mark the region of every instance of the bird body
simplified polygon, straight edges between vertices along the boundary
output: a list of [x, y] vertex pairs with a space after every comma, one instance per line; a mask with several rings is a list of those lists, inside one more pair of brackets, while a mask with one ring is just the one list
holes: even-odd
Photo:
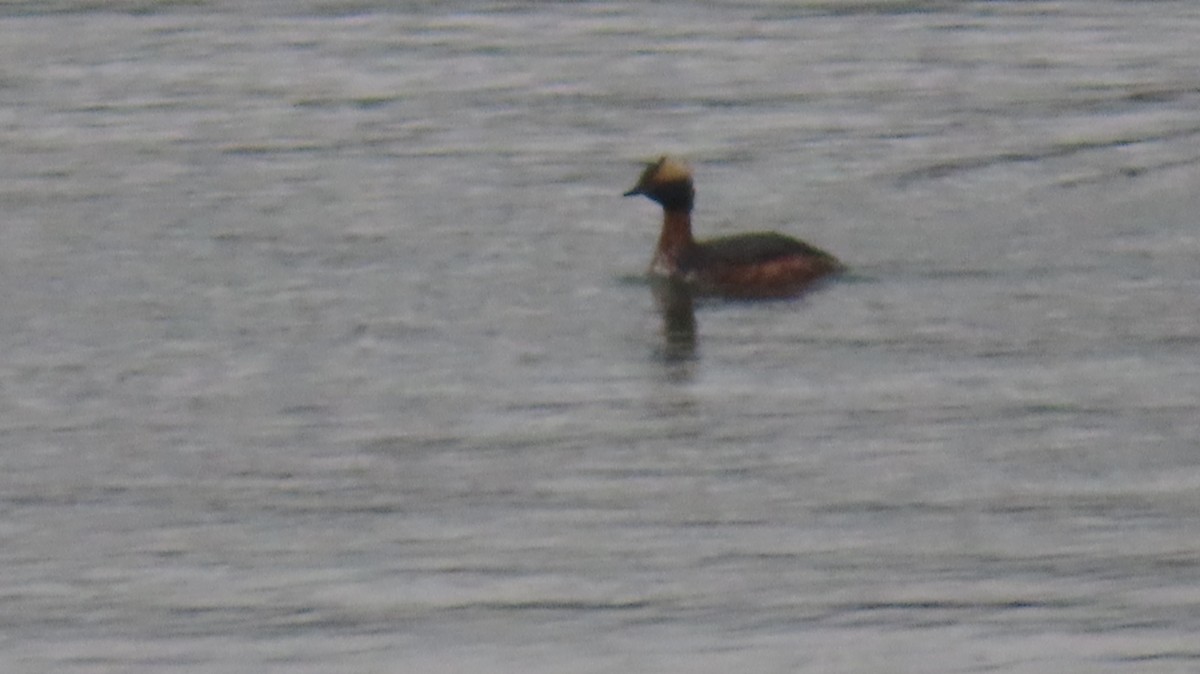
[[701, 294], [748, 298], [794, 296], [809, 288], [817, 281], [843, 271], [845, 267], [833, 255], [799, 240], [774, 232], [755, 232], [700, 241], [694, 239], [691, 227], [691, 213], [694, 201], [694, 190], [691, 170], [681, 161], [664, 156], [658, 162], [648, 165], [635, 187], [624, 196], [644, 195], [663, 207], [663, 225], [649, 271], [651, 276], [681, 281]]

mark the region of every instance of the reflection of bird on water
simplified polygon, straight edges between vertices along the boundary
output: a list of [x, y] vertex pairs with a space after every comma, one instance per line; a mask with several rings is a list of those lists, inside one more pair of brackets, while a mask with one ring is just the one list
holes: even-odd
[[693, 292], [682, 283], [668, 278], [655, 280], [653, 284], [654, 296], [663, 319], [665, 344], [662, 354], [664, 360], [670, 362], [690, 360], [695, 354], [696, 344], [696, 321], [693, 303]]

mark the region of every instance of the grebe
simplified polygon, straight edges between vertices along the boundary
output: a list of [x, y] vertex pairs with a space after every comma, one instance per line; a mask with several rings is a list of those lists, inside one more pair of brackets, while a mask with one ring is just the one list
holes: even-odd
[[796, 239], [773, 232], [760, 232], [729, 236], [698, 242], [692, 236], [691, 221], [694, 193], [691, 169], [679, 160], [664, 155], [645, 169], [635, 187], [623, 196], [643, 195], [661, 205], [664, 211], [663, 226], [649, 271], [650, 276], [682, 281], [700, 294], [747, 298], [792, 297], [811, 287], [816, 281], [843, 271], [844, 267], [833, 255]]

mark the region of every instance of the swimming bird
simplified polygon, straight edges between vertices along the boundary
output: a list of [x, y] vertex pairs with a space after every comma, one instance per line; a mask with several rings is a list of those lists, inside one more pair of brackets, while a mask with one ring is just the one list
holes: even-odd
[[812, 287], [815, 282], [844, 271], [844, 265], [831, 254], [804, 242], [776, 232], [755, 232], [699, 241], [694, 240], [691, 225], [691, 214], [695, 196], [692, 171], [683, 161], [664, 155], [656, 162], [648, 164], [637, 183], [624, 196], [643, 195], [663, 207], [663, 225], [649, 270], [650, 276], [684, 283], [698, 294], [743, 298], [769, 298], [794, 296]]

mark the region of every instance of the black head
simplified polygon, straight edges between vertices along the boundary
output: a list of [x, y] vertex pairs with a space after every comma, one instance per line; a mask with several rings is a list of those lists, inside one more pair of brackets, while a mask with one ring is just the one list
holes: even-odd
[[647, 165], [635, 187], [625, 193], [624, 196], [643, 195], [660, 204], [664, 209], [690, 211], [693, 205], [694, 193], [691, 170], [685, 163], [664, 155], [656, 162]]

